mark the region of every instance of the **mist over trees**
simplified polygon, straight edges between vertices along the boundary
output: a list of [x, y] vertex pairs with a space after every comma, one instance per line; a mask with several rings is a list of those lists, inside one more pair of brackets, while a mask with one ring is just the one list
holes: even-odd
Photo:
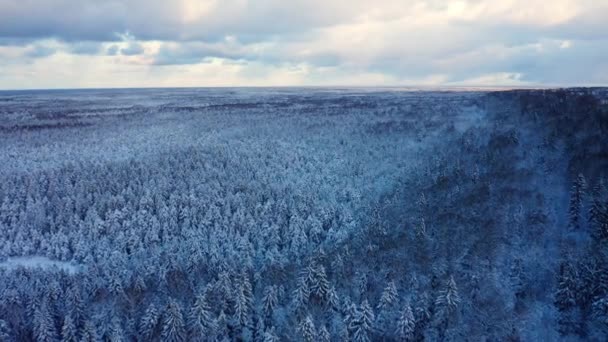
[[221, 89], [123, 90], [0, 93], [0, 316], [0, 341], [313, 341], [608, 340], [608, 152], [608, 90], [594, 89], [435, 92], [425, 91], [312, 89]]

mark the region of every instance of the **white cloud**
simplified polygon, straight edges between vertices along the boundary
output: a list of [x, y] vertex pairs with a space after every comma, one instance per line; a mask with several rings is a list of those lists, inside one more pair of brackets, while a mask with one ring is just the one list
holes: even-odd
[[608, 61], [604, 58], [608, 52], [608, 2], [593, 0], [555, 0], [550, 5], [540, 0], [399, 0], [295, 0], [287, 2], [279, 0], [179, 0], [171, 3], [159, 0], [112, 0], [107, 2], [58, 0], [51, 2], [39, 0], [5, 0], [0, 3], [0, 65], [4, 65], [0, 78], [0, 88], [55, 86], [65, 87], [88, 86], [233, 85], [390, 84], [505, 83], [509, 82], [556, 83], [608, 83]]

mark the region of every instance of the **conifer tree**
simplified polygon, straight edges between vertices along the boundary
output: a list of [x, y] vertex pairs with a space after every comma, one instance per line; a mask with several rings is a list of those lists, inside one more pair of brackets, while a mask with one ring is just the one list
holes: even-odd
[[582, 204], [583, 202], [584, 193], [586, 186], [586, 182], [584, 176], [580, 173], [574, 182], [571, 191], [570, 206], [569, 210], [570, 218], [570, 225], [571, 229], [576, 230], [580, 230]]
[[108, 338], [109, 341], [116, 342], [126, 342], [126, 339], [124, 331], [121, 322], [118, 317], [114, 317], [111, 322], [110, 327], [110, 328], [107, 334]]
[[316, 340], [317, 335], [315, 327], [311, 317], [308, 315], [302, 320], [298, 326], [298, 330], [301, 336], [303, 341], [308, 342], [315, 342]]
[[237, 290], [235, 301], [234, 321], [239, 328], [249, 327], [249, 312], [250, 308], [248, 303], [250, 303], [246, 295], [246, 291], [245, 287], [241, 284]]
[[397, 318], [393, 316], [395, 316], [395, 306], [398, 300], [398, 295], [396, 287], [394, 281], [389, 281], [387, 285], [383, 291], [377, 307], [379, 311], [377, 319], [376, 328], [384, 339], [388, 335], [390, 335], [394, 329], [393, 319]]
[[264, 342], [279, 342], [280, 340], [278, 336], [276, 334], [275, 328], [273, 327], [269, 329], [264, 333]]
[[580, 309], [577, 304], [577, 298], [581, 297], [583, 291], [579, 291], [578, 276], [575, 268], [569, 260], [563, 260], [560, 266], [560, 271], [557, 288], [555, 295], [555, 304], [559, 312], [558, 324], [560, 333], [565, 336], [579, 333], [583, 323], [583, 318]]
[[454, 280], [453, 276], [451, 276], [448, 281], [444, 289], [440, 291], [440, 293], [437, 298], [435, 302], [439, 312], [446, 318], [454, 312], [455, 312], [460, 302], [460, 298], [456, 284]]
[[555, 302], [557, 306], [560, 311], [564, 311], [576, 305], [576, 295], [577, 291], [576, 276], [572, 266], [568, 261], [563, 261], [560, 267], [560, 273], [558, 283], [558, 287], [557, 291], [555, 295]]
[[321, 326], [321, 327], [319, 330], [318, 337], [318, 341], [321, 342], [330, 342], [331, 340], [331, 336], [326, 326]]
[[77, 328], [75, 323], [71, 316], [69, 314], [65, 316], [62, 327], [61, 332], [61, 341], [64, 342], [77, 342]]
[[324, 266], [314, 263], [310, 269], [311, 276], [310, 281], [310, 291], [313, 296], [323, 303], [326, 302], [330, 287], [325, 270]]
[[411, 306], [407, 304], [401, 314], [398, 320], [396, 334], [400, 341], [408, 342], [414, 340], [415, 326], [415, 321]]
[[57, 335], [54, 322], [52, 316], [49, 311], [46, 303], [42, 303], [35, 311], [33, 319], [33, 328], [34, 336], [37, 342], [53, 342], [57, 340]]
[[262, 300], [263, 307], [264, 313], [267, 318], [271, 316], [278, 303], [278, 288], [274, 285], [270, 285], [265, 287]]
[[11, 336], [11, 332], [9, 327], [6, 321], [1, 319], [0, 320], [0, 341], [4, 342], [4, 341], [8, 342], [13, 340]]
[[189, 324], [189, 339], [192, 341], [201, 341], [206, 340], [208, 336], [213, 336], [215, 333], [215, 323], [212, 317], [211, 309], [207, 302], [207, 295], [204, 293], [197, 296], [195, 302], [190, 310], [188, 318]]
[[307, 308], [308, 302], [310, 294], [310, 289], [305, 277], [300, 277], [294, 291], [293, 298], [293, 302], [294, 308], [296, 312], [301, 312]]
[[159, 311], [153, 303], [149, 305], [141, 319], [139, 326], [139, 333], [142, 338], [146, 340], [151, 340], [156, 334], [160, 320], [161, 316]]
[[221, 341], [229, 338], [229, 334], [228, 319], [224, 311], [222, 310], [218, 316], [217, 321], [216, 327], [217, 331], [217, 340]]
[[355, 342], [369, 342], [372, 338], [372, 332], [374, 319], [374, 315], [372, 307], [369, 304], [367, 300], [364, 300], [362, 304], [356, 310], [354, 313], [354, 317], [350, 320], [349, 327], [349, 331], [351, 336]]
[[396, 286], [394, 281], [390, 281], [387, 285], [383, 291], [377, 308], [382, 311], [383, 310], [390, 310], [397, 301], [398, 299], [398, 294]]
[[332, 286], [329, 290], [327, 296], [327, 308], [330, 310], [337, 311], [339, 308], [340, 303], [338, 295], [336, 289]]
[[264, 320], [259, 317], [258, 315], [256, 322], [253, 334], [254, 335], [253, 340], [255, 342], [263, 342], [264, 338], [264, 333], [266, 329], [265, 327]]
[[163, 322], [161, 337], [162, 342], [178, 342], [185, 341], [185, 333], [184, 322], [180, 305], [175, 299], [170, 299], [169, 303], [163, 315]]
[[96, 342], [100, 341], [99, 335], [98, 334], [97, 329], [91, 320], [86, 320], [83, 325], [83, 327], [80, 334], [80, 342]]

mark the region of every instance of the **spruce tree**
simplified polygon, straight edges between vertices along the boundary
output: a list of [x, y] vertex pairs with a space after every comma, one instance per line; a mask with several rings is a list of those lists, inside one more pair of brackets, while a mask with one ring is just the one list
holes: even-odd
[[154, 304], [150, 304], [144, 313], [141, 319], [139, 326], [139, 333], [141, 337], [145, 340], [151, 340], [155, 337], [158, 327], [160, 320], [161, 316], [159, 311]]
[[6, 321], [1, 319], [0, 320], [0, 341], [3, 342], [8, 342], [13, 340], [11, 336], [11, 332], [9, 327]]
[[118, 317], [114, 317], [111, 322], [110, 327], [110, 328], [107, 334], [108, 336], [108, 340], [114, 342], [126, 342], [127, 340], [125, 336], [124, 330], [121, 323], [120, 319]]
[[77, 328], [75, 323], [72, 317], [69, 314], [65, 316], [62, 327], [61, 332], [61, 341], [64, 342], [77, 342]]
[[234, 316], [234, 320], [237, 326], [242, 329], [243, 328], [249, 327], [249, 309], [250, 311], [249, 301], [247, 297], [245, 287], [241, 284], [237, 290], [237, 293], [235, 299]]
[[80, 342], [96, 342], [100, 341], [96, 326], [95, 326], [91, 320], [86, 320], [83, 325], [83, 327], [80, 334]]
[[415, 326], [415, 321], [411, 306], [407, 304], [401, 314], [398, 320], [396, 334], [400, 341], [408, 342], [414, 340]]
[[162, 342], [180, 342], [185, 341], [185, 334], [184, 322], [180, 305], [176, 300], [170, 299], [169, 303], [163, 315], [163, 322], [161, 337]]
[[311, 272], [310, 287], [310, 291], [313, 296], [322, 303], [326, 303], [328, 294], [330, 289], [330, 285], [326, 275], [325, 268], [321, 265], [316, 263], [312, 265], [310, 272]]
[[398, 294], [396, 286], [394, 281], [389, 281], [387, 285], [383, 291], [377, 307], [379, 311], [377, 319], [376, 327], [380, 334], [384, 338], [391, 334], [394, 329], [393, 321], [395, 318], [395, 306], [398, 300]]
[[57, 340], [57, 335], [53, 318], [48, 309], [46, 303], [44, 303], [36, 309], [34, 314], [33, 321], [33, 328], [34, 336], [37, 342], [53, 342]]
[[321, 327], [319, 330], [318, 337], [318, 341], [321, 342], [330, 342], [331, 340], [331, 336], [328, 330], [325, 326], [321, 326]]
[[444, 289], [440, 291], [440, 293], [437, 298], [435, 302], [439, 312], [441, 312], [446, 318], [454, 312], [455, 312], [460, 302], [460, 298], [456, 284], [454, 280], [453, 276], [451, 276], [448, 281]]
[[216, 327], [217, 333], [217, 340], [222, 341], [220, 340], [229, 339], [229, 334], [228, 319], [224, 311], [222, 309], [218, 315]]
[[317, 336], [314, 324], [310, 315], [308, 315], [302, 320], [298, 326], [298, 330], [303, 341], [308, 342], [315, 342]]
[[211, 309], [207, 302], [207, 297], [205, 293], [198, 295], [188, 315], [189, 341], [202, 341], [206, 340], [208, 336], [213, 336], [215, 333], [215, 323], [212, 317]]
[[385, 288], [382, 293], [377, 309], [381, 311], [384, 310], [390, 310], [398, 300], [398, 294], [396, 286], [394, 281], [390, 281]]
[[274, 285], [270, 285], [265, 287], [263, 295], [262, 302], [264, 313], [266, 317], [270, 317], [278, 304], [278, 288]]
[[565, 261], [560, 265], [560, 273], [558, 281], [558, 287], [557, 291], [555, 295], [555, 303], [560, 311], [565, 311], [570, 308], [576, 305], [577, 285], [576, 280], [576, 276], [574, 270], [572, 266], [569, 262]]
[[570, 206], [569, 208], [570, 228], [574, 230], [579, 230], [581, 221], [581, 213], [583, 201], [584, 193], [586, 186], [586, 182], [584, 176], [580, 173], [574, 182], [571, 191]]
[[357, 309], [354, 314], [354, 318], [350, 321], [349, 326], [349, 330], [351, 336], [355, 342], [369, 342], [372, 338], [372, 332], [374, 319], [374, 315], [372, 307], [369, 304], [367, 300], [364, 300], [362, 304]]
[[280, 340], [276, 333], [275, 329], [276, 328], [272, 327], [264, 332], [264, 342], [279, 342]]

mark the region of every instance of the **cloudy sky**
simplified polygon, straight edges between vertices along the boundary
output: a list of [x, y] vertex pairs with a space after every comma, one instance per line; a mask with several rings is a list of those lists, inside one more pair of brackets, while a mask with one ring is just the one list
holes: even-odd
[[0, 0], [0, 89], [106, 87], [340, 85], [425, 85], [608, 85], [608, 0], [246, 0]]

